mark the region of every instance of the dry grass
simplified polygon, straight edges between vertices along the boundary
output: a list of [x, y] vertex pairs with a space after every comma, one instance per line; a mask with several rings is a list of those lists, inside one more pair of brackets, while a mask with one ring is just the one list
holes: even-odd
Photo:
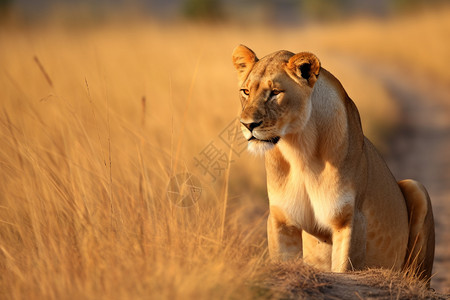
[[[158, 24], [131, 24], [126, 29], [114, 25], [87, 31], [74, 29], [64, 30], [51, 27], [35, 29], [0, 28], [0, 142], [0, 293], [4, 299], [32, 299], [249, 298], [277, 296], [280, 281], [267, 289], [259, 284], [261, 276], [272, 274], [277, 278], [284, 278], [267, 263], [265, 235], [266, 199], [262, 161], [245, 153], [232, 157], [230, 176], [224, 171], [215, 182], [194, 165], [193, 159], [211, 140], [228, 156], [228, 150], [217, 136], [236, 117], [238, 109], [235, 77], [229, 55], [235, 45], [244, 42], [261, 54], [281, 49], [314, 51], [321, 57], [324, 66], [338, 76], [361, 109], [365, 129], [377, 139], [377, 126], [394, 126], [396, 119], [395, 107], [385, 90], [376, 81], [353, 74], [354, 68], [341, 62], [322, 48], [323, 40], [302, 32], [281, 33], [272, 30], [225, 28], [208, 28], [186, 25], [161, 28]], [[196, 174], [202, 185], [202, 195], [194, 205], [188, 208], [176, 206], [167, 196], [167, 187], [174, 174], [187, 171]], [[305, 285], [317, 285], [315, 272], [299, 265], [296, 272]], [[276, 46], [267, 40], [278, 41]]]

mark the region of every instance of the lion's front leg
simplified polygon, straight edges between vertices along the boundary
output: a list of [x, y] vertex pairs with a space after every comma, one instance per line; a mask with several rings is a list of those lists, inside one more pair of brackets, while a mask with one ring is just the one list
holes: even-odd
[[350, 270], [359, 269], [363, 268], [365, 263], [366, 243], [366, 221], [364, 216], [361, 212], [355, 211], [353, 215], [346, 221], [338, 222], [333, 226], [333, 235], [332, 239], [333, 243], [332, 250], [332, 272], [344, 272]]
[[268, 218], [267, 228], [268, 236], [268, 243], [269, 253], [272, 260], [279, 261], [279, 260], [284, 261], [299, 258], [302, 256], [302, 239], [301, 230], [293, 226], [288, 226], [284, 221], [275, 211], [275, 214], [272, 210]]

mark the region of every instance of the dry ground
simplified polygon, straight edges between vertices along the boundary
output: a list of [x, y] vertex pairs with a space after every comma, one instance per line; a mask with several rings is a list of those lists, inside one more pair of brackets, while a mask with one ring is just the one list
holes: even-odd
[[[243, 152], [233, 153], [222, 140], [225, 130], [238, 114], [235, 74], [230, 61], [230, 52], [236, 44], [245, 43], [261, 55], [280, 49], [313, 51], [320, 57], [324, 66], [339, 78], [360, 109], [366, 133], [386, 153], [391, 149], [387, 134], [404, 124], [402, 107], [397, 107], [396, 100], [407, 101], [408, 97], [396, 95], [385, 81], [395, 78], [366, 71], [354, 60], [342, 59], [342, 55], [358, 57], [372, 66], [398, 64], [423, 73], [439, 82], [448, 83], [449, 43], [446, 38], [450, 28], [450, 10], [444, 10], [433, 15], [416, 16], [385, 23], [363, 21], [335, 26], [281, 31], [264, 28], [205, 27], [187, 24], [167, 25], [130, 23], [126, 28], [114, 24], [94, 29], [47, 26], [32, 29], [19, 27], [0, 28], [0, 235], [0, 294], [7, 299], [39, 299], [242, 298], [277, 297], [358, 298], [381, 297], [387, 298], [444, 297], [425, 290], [422, 284], [402, 275], [378, 270], [347, 275], [321, 274], [301, 264], [273, 265], [267, 262], [265, 227], [267, 204], [262, 161]], [[445, 199], [449, 191], [444, 188], [437, 198], [433, 187], [431, 191], [438, 227], [436, 269], [440, 270], [432, 284], [439, 292], [448, 292], [448, 236], [444, 235], [448, 208]], [[173, 190], [169, 180], [181, 172], [194, 173], [202, 189], [190, 189], [189, 199], [196, 199], [189, 207], [178, 206], [167, 192]], [[194, 161], [203, 156], [205, 149], [214, 150], [218, 158], [205, 173]], [[429, 41], [425, 45], [417, 41], [414, 34], [418, 29], [427, 31], [421, 40]]]

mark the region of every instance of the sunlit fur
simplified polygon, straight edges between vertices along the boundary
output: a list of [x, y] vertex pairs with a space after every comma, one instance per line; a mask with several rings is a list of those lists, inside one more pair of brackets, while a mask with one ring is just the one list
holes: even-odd
[[263, 156], [265, 152], [269, 150], [274, 148], [275, 146], [273, 143], [260, 141], [254, 140], [256, 141], [249, 141], [248, 144], [247, 149], [252, 153], [259, 156]]
[[242, 107], [241, 119], [243, 135], [249, 142], [248, 150], [258, 154], [265, 154], [270, 213], [267, 226], [269, 251], [273, 259], [282, 260], [303, 257], [304, 261], [322, 270], [339, 272], [370, 267], [382, 267], [395, 269], [410, 269], [413, 264], [411, 254], [418, 258], [413, 262], [421, 278], [428, 280], [431, 274], [434, 251], [434, 226], [430, 200], [424, 187], [415, 181], [404, 181], [399, 185], [374, 147], [363, 135], [358, 110], [338, 80], [330, 73], [321, 67], [319, 59], [311, 53], [303, 52], [296, 54], [286, 51], [279, 51], [258, 60], [254, 52], [244, 46], [238, 46], [233, 55], [233, 61], [238, 72]]

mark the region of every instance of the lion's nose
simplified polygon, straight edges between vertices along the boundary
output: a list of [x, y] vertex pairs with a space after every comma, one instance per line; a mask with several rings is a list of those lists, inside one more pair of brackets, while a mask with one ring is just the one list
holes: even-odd
[[263, 121], [257, 122], [252, 122], [248, 123], [243, 121], [244, 120], [239, 121], [251, 132], [253, 131], [253, 129], [259, 126], [263, 123]]

